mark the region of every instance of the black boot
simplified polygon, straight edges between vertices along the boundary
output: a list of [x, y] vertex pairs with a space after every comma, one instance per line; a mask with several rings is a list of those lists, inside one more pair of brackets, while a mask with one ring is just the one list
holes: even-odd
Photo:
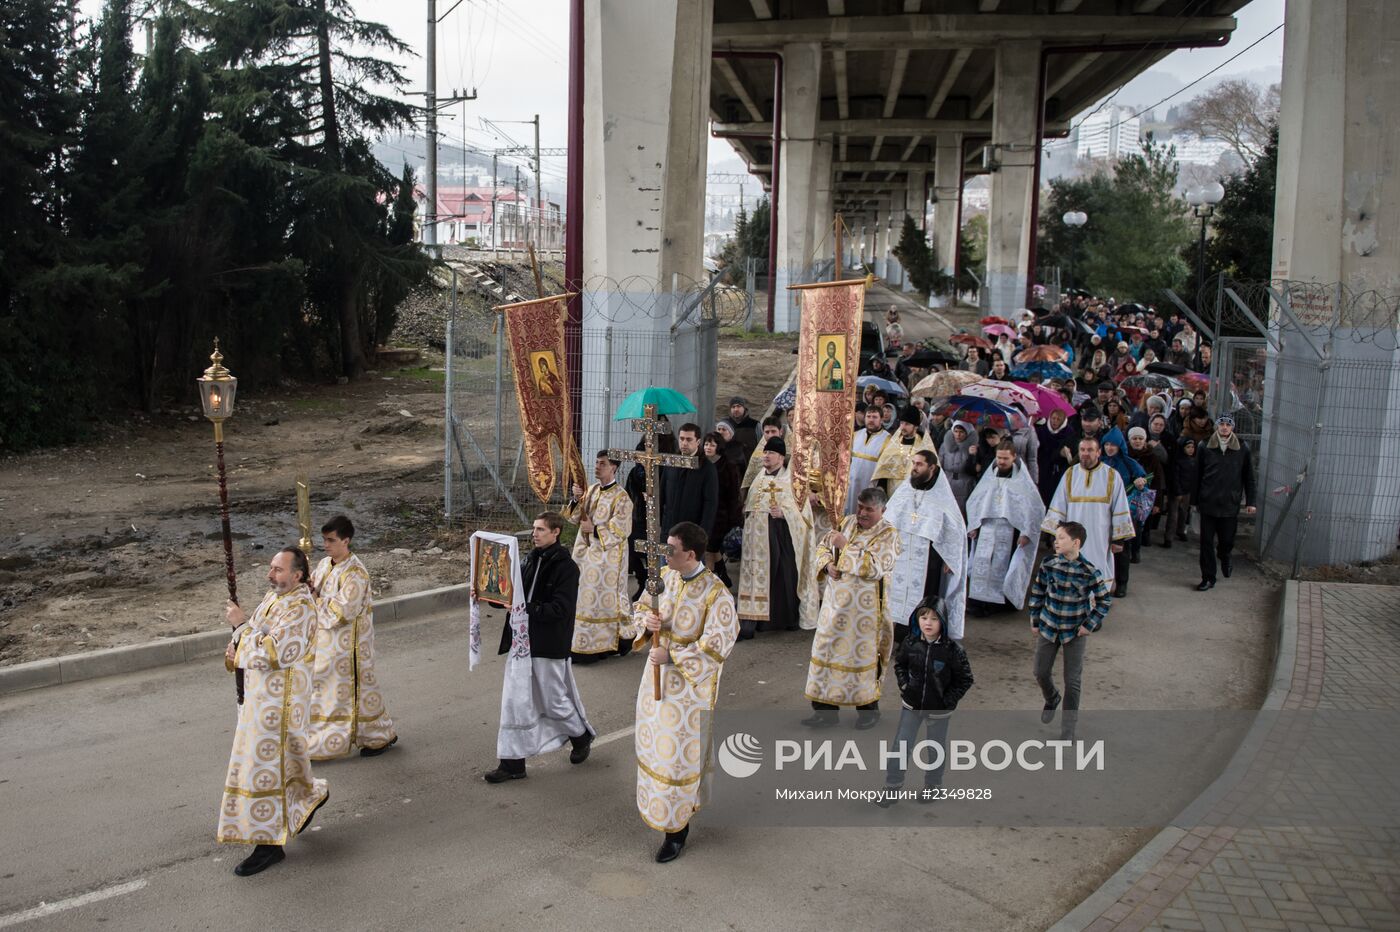
[[524, 760], [506, 760], [502, 759], [497, 768], [484, 774], [485, 781], [494, 784], [498, 784], [513, 780], [523, 779], [527, 777]]
[[234, 869], [234, 873], [239, 876], [252, 876], [284, 860], [285, 856], [282, 845], [268, 845], [258, 844], [252, 854], [237, 865]]
[[1215, 580], [1203, 580], [1195, 589], [1202, 592], [1207, 591], [1213, 588], [1215, 584]]
[[308, 830], [316, 814], [329, 800], [329, 791], [326, 796], [314, 807], [301, 826], [297, 833], [299, 834]]
[[360, 751], [360, 756], [365, 757], [371, 757], [381, 755], [387, 751], [397, 743], [397, 734], [388, 743], [376, 748], [362, 747]]
[[1042, 723], [1049, 724], [1053, 719], [1062, 698], [1058, 692], [1053, 699], [1045, 704], [1042, 711], [1041, 718]]
[[1222, 575], [1227, 578], [1231, 577], [1232, 571], [1232, 563], [1230, 557], [1222, 557], [1220, 560], [1220, 567]]
[[570, 763], [575, 765], [583, 763], [589, 756], [594, 737], [592, 733], [586, 731], [583, 735], [571, 738], [572, 748], [570, 755]]
[[624, 657], [631, 653], [633, 646], [633, 640], [625, 637], [619, 639], [619, 645], [617, 649], [617, 656]]
[[1128, 588], [1126, 583], [1119, 583], [1114, 590], [1114, 598], [1125, 598], [1128, 593]]
[[657, 853], [655, 859], [657, 863], [667, 863], [678, 858], [685, 845], [688, 834], [688, 825], [678, 832], [666, 833], [664, 841]]
[[838, 724], [838, 712], [827, 710], [815, 710], [813, 715], [805, 719], [801, 720], [801, 724], [808, 727], [817, 728], [823, 728], [832, 727]]
[[880, 712], [877, 710], [859, 710], [857, 716], [857, 721], [854, 727], [859, 730], [866, 730], [875, 726], [878, 722], [880, 718]]

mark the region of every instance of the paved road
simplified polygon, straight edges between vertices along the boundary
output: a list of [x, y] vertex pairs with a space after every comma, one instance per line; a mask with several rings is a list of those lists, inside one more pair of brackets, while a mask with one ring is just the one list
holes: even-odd
[[[464, 617], [390, 625], [378, 632], [380, 677], [403, 740], [390, 754], [317, 766], [333, 793], [313, 831], [291, 843], [285, 863], [250, 880], [230, 874], [243, 849], [213, 844], [215, 817], [234, 718], [231, 681], [218, 659], [0, 698], [0, 801], [6, 857], [0, 872], [0, 929], [39, 910], [26, 928], [130, 930], [249, 927], [267, 922], [281, 928], [565, 928], [687, 924], [694, 928], [775, 929], [825, 927], [897, 929], [934, 910], [945, 929], [1044, 929], [1112, 873], [1152, 831], [908, 827], [760, 830], [706, 827], [702, 813], [683, 858], [663, 867], [650, 861], [659, 839], [636, 815], [630, 725], [640, 664], [628, 658], [581, 669], [578, 676], [593, 724], [608, 741], [581, 767], [570, 767], [564, 750], [531, 765], [531, 779], [498, 787], [483, 783], [481, 773], [493, 765], [501, 665], [495, 656], [468, 674]], [[1138, 578], [1093, 645], [1086, 676], [1086, 707], [1256, 707], [1262, 694], [1277, 593], [1247, 566], [1208, 597], [1192, 592], [1194, 552], [1179, 548], [1147, 555], [1163, 581]], [[810, 637], [793, 632], [741, 643], [725, 672], [723, 703], [730, 708], [803, 710], [800, 695]], [[1038, 708], [1038, 693], [1029, 677], [1030, 646], [1021, 615], [970, 621], [968, 646], [977, 678], [968, 708]], [[1180, 611], [1189, 604], [1210, 605], [1210, 612]], [[1075, 864], [1075, 871], [1048, 870], [1046, 864]]]

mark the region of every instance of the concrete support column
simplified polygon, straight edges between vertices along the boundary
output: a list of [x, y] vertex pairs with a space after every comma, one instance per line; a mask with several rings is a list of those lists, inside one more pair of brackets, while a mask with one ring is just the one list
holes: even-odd
[[904, 218], [906, 214], [904, 190], [894, 190], [890, 195], [889, 228], [887, 255], [887, 265], [885, 279], [887, 284], [898, 287], [903, 283], [903, 267], [899, 259], [893, 254], [900, 240]]
[[813, 216], [814, 264], [834, 260], [835, 250], [834, 223], [834, 206], [832, 184], [833, 139], [825, 136], [817, 145], [813, 170], [813, 183], [811, 188], [814, 205]]
[[[908, 181], [906, 197], [906, 205], [907, 213], [912, 216], [917, 226], [925, 235], [925, 242], [927, 242], [926, 219], [927, 212], [926, 189], [927, 174], [922, 170], [911, 170], [908, 174]], [[906, 273], [903, 287], [905, 292], [914, 292], [914, 287]]]
[[[1322, 373], [1315, 353], [1289, 329], [1282, 330], [1282, 352], [1268, 351], [1259, 488], [1264, 539], [1286, 520], [1271, 558], [1289, 560], [1300, 535], [1304, 565], [1375, 560], [1393, 552], [1400, 511], [1393, 452], [1400, 423], [1400, 358], [1393, 333], [1375, 333], [1395, 327], [1394, 312], [1384, 323], [1364, 299], [1353, 309], [1348, 297], [1377, 291], [1382, 301], [1400, 294], [1400, 156], [1394, 143], [1395, 126], [1400, 123], [1400, 72], [1393, 66], [1400, 41], [1400, 7], [1391, 0], [1287, 0], [1272, 277], [1320, 284], [1311, 290], [1296, 286], [1293, 311], [1318, 346], [1328, 350], [1333, 363]], [[1323, 424], [1316, 461], [1306, 470], [1313, 486], [1288, 514], [1266, 490], [1293, 483], [1311, 453], [1311, 434], [1299, 438], [1296, 425]], [[1313, 513], [1304, 533], [1298, 519], [1306, 506]]]
[[783, 137], [780, 168], [779, 219], [780, 235], [778, 249], [774, 331], [795, 332], [800, 326], [798, 295], [787, 290], [787, 285], [809, 282], [814, 248], [819, 239], [819, 221], [815, 215], [818, 199], [814, 191], [820, 145], [815, 140], [820, 111], [821, 46], [817, 43], [800, 43], [783, 46]]
[[872, 271], [875, 277], [883, 279], [886, 271], [887, 265], [889, 214], [889, 205], [888, 200], [882, 200], [876, 205], [872, 245]]
[[939, 267], [945, 274], [954, 274], [955, 270], [959, 230], [958, 226], [961, 195], [961, 166], [963, 154], [963, 144], [962, 135], [957, 133], [939, 133], [936, 138], [936, 160], [933, 193], [936, 200], [934, 211], [934, 246]]
[[991, 313], [1003, 315], [1025, 307], [1027, 282], [1026, 271], [1031, 239], [1031, 204], [1034, 191], [1034, 164], [1037, 129], [1036, 109], [1041, 43], [1037, 40], [1018, 40], [999, 43], [996, 54], [992, 144], [1001, 167], [992, 174], [987, 271]]
[[635, 443], [629, 431], [612, 425], [612, 412], [628, 392], [650, 385], [670, 385], [687, 394], [702, 412], [713, 411], [715, 386], [695, 363], [698, 351], [692, 331], [671, 333], [671, 309], [679, 294], [702, 278], [705, 173], [708, 141], [710, 56], [713, 0], [666, 4], [643, 0], [586, 0], [584, 11], [584, 253], [582, 443], [584, 450]]

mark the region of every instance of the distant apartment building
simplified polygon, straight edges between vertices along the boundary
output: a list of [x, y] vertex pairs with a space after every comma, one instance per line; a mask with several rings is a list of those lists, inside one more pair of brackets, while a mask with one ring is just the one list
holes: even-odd
[[1192, 133], [1178, 132], [1171, 135], [1170, 144], [1175, 147], [1176, 160], [1179, 165], [1191, 165], [1216, 166], [1224, 155], [1233, 151], [1225, 140], [1214, 137], [1202, 137]]
[[1103, 159], [1112, 160], [1139, 153], [1141, 144], [1141, 122], [1132, 109], [1120, 107], [1106, 107], [1087, 116], [1079, 125], [1075, 134], [1076, 157], [1082, 159]]

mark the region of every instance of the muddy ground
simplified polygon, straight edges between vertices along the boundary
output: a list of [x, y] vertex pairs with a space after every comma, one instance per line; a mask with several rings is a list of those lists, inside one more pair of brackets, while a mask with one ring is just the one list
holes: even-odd
[[[217, 629], [226, 592], [211, 426], [192, 409], [138, 417], [90, 444], [0, 459], [0, 665]], [[262, 597], [269, 557], [297, 539], [294, 481], [302, 472], [310, 477], [315, 529], [334, 513], [348, 513], [358, 527], [357, 548], [371, 570], [376, 598], [465, 581], [467, 527], [445, 528], [442, 516], [443, 390], [440, 355], [427, 348], [423, 362], [410, 368], [382, 369], [348, 385], [295, 386], [276, 393], [241, 396], [225, 437], [239, 595], [246, 604]], [[749, 395], [761, 412], [790, 370], [795, 339], [721, 337], [721, 403], [736, 391]]]

